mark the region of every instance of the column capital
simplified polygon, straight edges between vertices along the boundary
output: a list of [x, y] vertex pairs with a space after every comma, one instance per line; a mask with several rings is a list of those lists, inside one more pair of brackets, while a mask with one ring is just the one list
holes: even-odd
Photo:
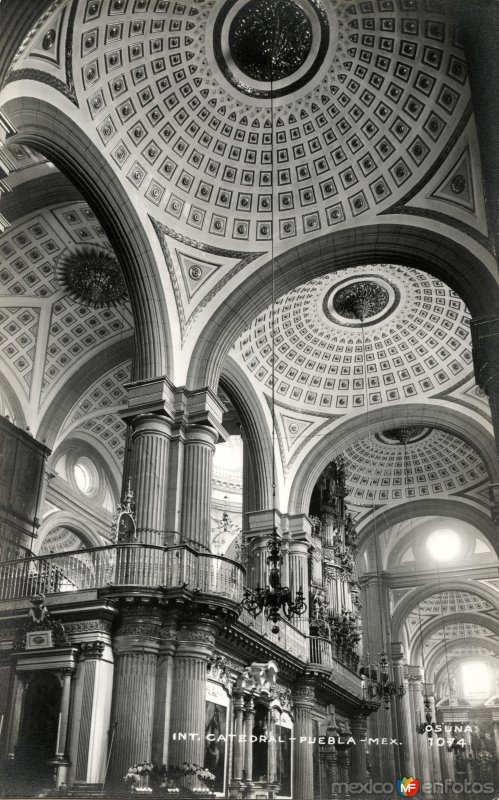
[[299, 683], [293, 687], [292, 694], [292, 700], [295, 708], [313, 708], [315, 701], [315, 688], [313, 684], [309, 683]]
[[218, 441], [227, 441], [228, 435], [222, 424], [222, 418], [226, 408], [212, 389], [208, 387], [192, 390], [182, 387], [177, 387], [174, 393], [174, 414], [176, 427], [183, 430], [189, 426], [198, 426], [210, 428], [217, 434]]
[[127, 383], [124, 387], [128, 396], [128, 406], [120, 412], [120, 416], [129, 424], [134, 417], [144, 414], [152, 414], [161, 415], [173, 420], [175, 412], [174, 401], [174, 387], [166, 376]]

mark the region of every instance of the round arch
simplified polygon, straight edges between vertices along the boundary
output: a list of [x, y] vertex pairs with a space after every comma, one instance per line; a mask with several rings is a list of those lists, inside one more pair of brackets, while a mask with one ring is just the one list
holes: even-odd
[[[481, 509], [462, 498], [422, 498], [413, 501], [409, 501], [386, 509], [380, 509], [362, 525], [358, 526], [359, 540], [357, 555], [357, 559], [359, 563], [374, 534], [380, 535], [391, 527], [407, 520], [414, 520], [414, 526], [418, 526], [418, 519], [425, 517], [446, 518], [453, 518], [474, 526], [479, 532], [483, 534], [494, 551], [499, 556], [499, 546], [496, 529], [490, 516]], [[393, 562], [408, 544], [412, 530], [401, 538], [391, 551]]]
[[[463, 612], [449, 614], [434, 620], [428, 624], [423, 626], [423, 641], [428, 638], [437, 631], [449, 625], [464, 623], [479, 625], [490, 630], [494, 635], [499, 635], [499, 621], [495, 620], [476, 612]], [[411, 663], [421, 663], [421, 636], [416, 634], [411, 652]], [[447, 640], [447, 648], [449, 645], [449, 640]]]
[[26, 429], [26, 416], [21, 401], [5, 375], [4, 373], [2, 376], [1, 392], [5, 400], [6, 405], [12, 414], [11, 422], [22, 429]]
[[442, 429], [459, 437], [478, 452], [484, 463], [491, 482], [499, 482], [499, 467], [496, 457], [493, 436], [482, 423], [471, 418], [460, 410], [450, 409], [444, 404], [427, 404], [422, 402], [391, 407], [382, 407], [362, 414], [349, 416], [330, 432], [324, 436], [319, 445], [307, 453], [295, 475], [290, 492], [289, 514], [307, 513], [311, 495], [315, 484], [321, 473], [333, 456], [334, 451], [341, 452], [369, 433], [374, 434], [382, 431], [387, 427], [394, 427], [398, 424], [413, 425], [421, 424]]
[[397, 606], [392, 616], [392, 641], [401, 641], [403, 637], [403, 630], [407, 616], [421, 602], [432, 596], [448, 590], [462, 591], [475, 594], [489, 603], [495, 608], [499, 608], [499, 593], [490, 587], [476, 581], [449, 577], [451, 578], [442, 578], [437, 586], [433, 583], [414, 588], [409, 593], [405, 595]]
[[34, 546], [34, 554], [38, 554], [47, 535], [56, 528], [63, 527], [68, 529], [77, 535], [84, 543], [85, 547], [91, 548], [98, 547], [102, 547], [105, 543], [89, 523], [86, 522], [82, 515], [77, 515], [75, 512], [63, 510], [52, 513], [43, 521], [38, 530], [38, 536]]
[[[491, 650], [499, 657], [499, 643], [490, 640], [473, 637], [466, 637], [451, 644], [447, 644], [448, 661], [449, 667], [462, 660], [463, 656], [459, 654], [451, 656], [453, 650], [462, 647], [470, 646], [475, 647], [482, 647]], [[441, 644], [435, 651], [427, 665], [427, 670], [428, 682], [434, 683], [435, 687], [438, 685], [447, 669], [447, 660], [442, 666], [438, 667], [439, 660], [446, 652], [444, 644]], [[475, 656], [471, 655], [463, 658], [482, 659], [486, 660], [494, 657], [484, 655], [482, 656]]]
[[89, 387], [105, 373], [127, 360], [132, 358], [132, 341], [129, 337], [101, 352], [98, 358], [93, 358], [81, 366], [70, 378], [47, 409], [40, 423], [38, 431], [37, 438], [46, 443], [48, 447], [52, 449], [56, 446], [59, 433], [66, 418], [75, 404]]
[[223, 371], [220, 378], [220, 386], [228, 395], [234, 404], [243, 424], [245, 447], [247, 445], [253, 472], [251, 476], [252, 486], [248, 498], [250, 505], [249, 510], [263, 510], [272, 508], [272, 444], [267, 421], [262, 406], [250, 381], [244, 372], [232, 358], [228, 357], [225, 362]]
[[77, 124], [56, 105], [40, 97], [24, 96], [6, 100], [2, 109], [17, 132], [8, 140], [31, 147], [50, 159], [76, 187], [95, 212], [109, 239], [125, 276], [135, 323], [135, 351], [133, 379], [138, 380], [173, 374], [173, 350], [171, 333], [168, 321], [169, 317], [151, 242], [140, 218], [130, 201], [124, 188], [104, 156]]
[[[331, 232], [311, 242], [306, 241], [274, 259], [275, 296], [279, 297], [299, 285], [319, 276], [348, 267], [379, 263], [392, 263], [420, 269], [440, 279], [459, 294], [474, 318], [491, 314], [499, 305], [499, 288], [491, 273], [478, 257], [456, 239], [434, 231], [414, 226], [389, 222]], [[219, 307], [205, 327], [203, 338], [197, 344], [192, 353], [188, 375], [188, 385], [193, 388], [217, 384], [227, 354], [238, 337], [269, 303], [269, 288], [272, 278], [272, 261], [268, 261], [235, 288], [227, 300]]]

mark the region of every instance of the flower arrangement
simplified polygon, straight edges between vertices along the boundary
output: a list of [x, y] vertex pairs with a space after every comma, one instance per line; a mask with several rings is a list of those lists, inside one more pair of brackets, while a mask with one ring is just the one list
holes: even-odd
[[153, 770], [153, 765], [151, 762], [141, 761], [128, 768], [128, 770], [124, 778], [125, 783], [130, 790], [137, 792], [152, 792], [152, 789], [148, 785], [148, 778]]
[[215, 775], [207, 769], [195, 763], [184, 762], [181, 766], [168, 766], [163, 764], [160, 771], [161, 781], [161, 787], [166, 788], [168, 793], [180, 792], [179, 788], [175, 786], [175, 781], [189, 775], [196, 777], [205, 784], [205, 788], [192, 788], [192, 795], [197, 794], [212, 793], [212, 786], [215, 779]]

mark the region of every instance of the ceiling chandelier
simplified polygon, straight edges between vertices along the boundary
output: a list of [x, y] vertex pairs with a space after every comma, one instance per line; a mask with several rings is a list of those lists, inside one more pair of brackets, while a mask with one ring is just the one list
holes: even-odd
[[[403, 682], [397, 683], [394, 678], [393, 669], [385, 644], [386, 640], [382, 608], [382, 601], [379, 582], [380, 571], [374, 500], [374, 493], [372, 493], [372, 509], [374, 524], [374, 544], [376, 575], [378, 579], [378, 605], [380, 612], [380, 627], [382, 648], [379, 653], [377, 663], [371, 664], [369, 653], [367, 653], [367, 665], [361, 666], [360, 675], [366, 679], [366, 688], [368, 699], [380, 701], [388, 711], [393, 698], [401, 699], [407, 693]], [[365, 352], [365, 321], [380, 311], [386, 304], [386, 292], [382, 291], [374, 282], [358, 282], [350, 287], [346, 287], [344, 294], [340, 299], [341, 303], [341, 313], [361, 322], [362, 342], [363, 376], [365, 391], [365, 402], [367, 411], [368, 439], [371, 444], [371, 433], [369, 421], [369, 408], [368, 381]], [[370, 464], [371, 480], [373, 474], [372, 451], [370, 451]]]
[[269, 585], [264, 588], [258, 586], [254, 589], [245, 588], [242, 602], [243, 608], [255, 618], [263, 612], [266, 619], [273, 623], [272, 632], [277, 633], [279, 629], [277, 622], [282, 621], [281, 611], [286, 619], [290, 619], [295, 615], [302, 615], [306, 610], [307, 606], [304, 599], [303, 590], [301, 586], [296, 594], [296, 598], [293, 600], [290, 589], [281, 585], [280, 567], [281, 555], [281, 542], [275, 525], [268, 543], [268, 554], [266, 561], [269, 567]]
[[[245, 587], [243, 594], [242, 606], [254, 619], [263, 612], [265, 618], [272, 623], [272, 633], [279, 633], [279, 624], [284, 618], [290, 619], [294, 616], [303, 614], [307, 608], [302, 587], [299, 587], [294, 600], [289, 587], [281, 585], [281, 542], [276, 523], [276, 456], [275, 377], [275, 314], [276, 294], [275, 289], [274, 226], [273, 211], [275, 204], [273, 197], [271, 228], [272, 232], [271, 247], [271, 341], [272, 345], [271, 374], [272, 456], [272, 490], [273, 524], [272, 532], [267, 543], [268, 553], [266, 560], [268, 567], [268, 585], [264, 587], [258, 585], [254, 588]], [[270, 72], [268, 76], [272, 89], [275, 76], [273, 72], [274, 56], [279, 38], [279, 31], [275, 26], [270, 43]], [[272, 177], [271, 190], [274, 195], [274, 138], [275, 134], [273, 98], [271, 93], [270, 106], [270, 117], [272, 142], [271, 157], [272, 161], [271, 165]]]
[[377, 663], [373, 664], [368, 663], [367, 668], [361, 666], [360, 675], [367, 678], [367, 691], [369, 699], [374, 700], [380, 700], [384, 705], [385, 709], [389, 710], [392, 698], [401, 698], [405, 695], [406, 691], [403, 684], [397, 684], [394, 679], [392, 667], [386, 650], [382, 649], [379, 654]]

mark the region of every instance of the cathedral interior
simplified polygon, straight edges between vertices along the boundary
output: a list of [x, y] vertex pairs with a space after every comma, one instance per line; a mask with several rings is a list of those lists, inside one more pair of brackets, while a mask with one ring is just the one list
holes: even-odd
[[2, 0], [0, 21], [0, 797], [121, 797], [148, 791], [152, 796], [306, 800], [410, 796], [492, 798], [499, 790], [499, 277], [498, 269], [499, 125], [499, 7], [495, 0]]

